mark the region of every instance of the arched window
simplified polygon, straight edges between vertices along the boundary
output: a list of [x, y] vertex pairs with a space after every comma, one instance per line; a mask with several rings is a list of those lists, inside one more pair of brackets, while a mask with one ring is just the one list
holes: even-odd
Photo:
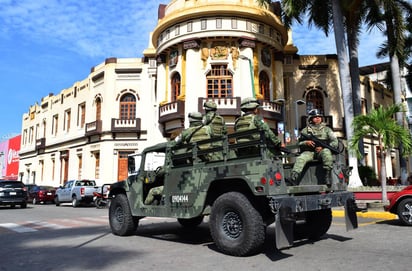
[[97, 97], [95, 101], [96, 107], [96, 120], [101, 120], [101, 98], [99, 97]]
[[227, 68], [227, 65], [222, 64], [220, 65], [212, 65], [212, 69], [211, 69], [206, 76], [207, 82], [207, 98], [220, 98], [233, 97], [233, 88], [232, 90], [233, 85], [232, 83], [233, 79], [232, 75]]
[[264, 100], [270, 100], [270, 88], [269, 90], [270, 83], [269, 78], [266, 72], [262, 71], [259, 75], [259, 92], [263, 97]]
[[180, 94], [181, 88], [181, 78], [179, 73], [175, 73], [172, 78], [171, 83], [171, 94], [172, 94], [171, 98], [172, 102], [176, 101], [178, 97], [181, 93]]
[[308, 92], [306, 96], [306, 108], [308, 113], [311, 109], [316, 109], [320, 110], [323, 115], [324, 113], [324, 105], [323, 96], [320, 90], [312, 90]]
[[120, 119], [125, 120], [131, 119], [135, 119], [136, 117], [136, 99], [134, 95], [130, 94], [126, 94], [122, 96], [120, 100], [120, 111], [119, 115]]

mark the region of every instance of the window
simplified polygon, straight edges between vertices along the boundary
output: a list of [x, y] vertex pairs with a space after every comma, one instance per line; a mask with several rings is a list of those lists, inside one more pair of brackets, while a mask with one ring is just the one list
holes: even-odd
[[320, 110], [321, 113], [324, 114], [324, 110], [323, 99], [322, 93], [318, 90], [312, 90], [310, 91], [309, 91], [306, 97], [306, 106], [307, 112], [308, 112], [313, 109], [317, 109]]
[[171, 98], [172, 102], [176, 101], [178, 97], [179, 95], [180, 97], [181, 79], [180, 75], [179, 73], [175, 73], [172, 78], [171, 86], [172, 92], [172, 96]]
[[192, 28], [193, 23], [192, 22], [188, 22], [187, 25], [187, 32], [192, 32], [193, 30], [193, 26]]
[[67, 110], [65, 111], [64, 120], [65, 118], [64, 123], [63, 131], [64, 130], [68, 132], [70, 130], [71, 114], [71, 110]]
[[101, 102], [102, 104], [100, 97], [99, 97], [95, 100], [96, 106], [96, 120], [101, 120]]
[[126, 94], [124, 95], [123, 95], [120, 101], [120, 114], [119, 112], [120, 119], [127, 120], [136, 118], [136, 99], [134, 95], [132, 94]]
[[264, 25], [263, 24], [259, 24], [258, 28], [258, 32], [261, 34], [264, 34]]
[[237, 29], [237, 19], [236, 18], [232, 18], [231, 23], [232, 30], [233, 29]]
[[366, 99], [361, 99], [361, 114], [366, 115], [368, 111], [367, 108], [367, 103]]
[[52, 135], [56, 135], [57, 134], [58, 126], [58, 115], [54, 115], [53, 117], [52, 130]]
[[216, 21], [216, 29], [221, 29], [222, 27], [222, 18], [217, 18]]
[[29, 143], [32, 143], [33, 142], [34, 132], [34, 127], [33, 126], [29, 128]]
[[228, 70], [226, 65], [212, 65], [212, 69], [207, 75], [207, 98], [218, 98], [233, 97], [232, 82], [232, 74]]
[[206, 19], [202, 19], [201, 22], [201, 30], [206, 30], [207, 28], [207, 20]]
[[178, 36], [180, 33], [180, 25], [176, 25], [175, 28], [175, 36]]
[[264, 100], [270, 100], [270, 83], [268, 75], [264, 72], [262, 71], [259, 75], [259, 89], [260, 93], [263, 97]]
[[84, 128], [85, 122], [85, 112], [86, 108], [85, 103], [83, 103], [78, 106], [78, 111], [77, 126], [81, 126], [79, 127]]

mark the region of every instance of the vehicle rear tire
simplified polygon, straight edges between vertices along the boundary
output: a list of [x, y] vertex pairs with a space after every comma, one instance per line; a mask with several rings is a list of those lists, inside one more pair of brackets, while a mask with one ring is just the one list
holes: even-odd
[[23, 208], [27, 208], [27, 203], [25, 202], [21, 204], [20, 207]]
[[401, 223], [408, 226], [412, 226], [412, 198], [407, 198], [405, 199], [404, 199], [398, 204], [397, 211], [398, 216]]
[[119, 194], [110, 200], [112, 201], [110, 205], [109, 212], [109, 221], [111, 229], [113, 234], [121, 236], [126, 236], [134, 234], [137, 228], [139, 221], [137, 217], [132, 216], [130, 207], [127, 198], [126, 194]]
[[265, 240], [266, 230], [266, 226], [260, 213], [254, 207], [246, 196], [237, 192], [230, 192], [224, 194], [217, 198], [212, 207], [209, 225], [210, 225], [211, 236], [219, 250], [226, 254], [236, 256], [245, 256], [255, 254], [261, 250]]
[[332, 209], [321, 209], [323, 210], [310, 211], [306, 213], [305, 222], [298, 224], [294, 224], [294, 240], [302, 239], [319, 240], [322, 236], [326, 234], [330, 227], [332, 222]]
[[179, 218], [177, 220], [181, 226], [185, 227], [186, 228], [194, 228], [200, 225], [203, 221], [203, 215], [201, 216], [187, 219]]
[[72, 199], [72, 207], [75, 208], [79, 206], [79, 202], [76, 197], [77, 196], [73, 196]]

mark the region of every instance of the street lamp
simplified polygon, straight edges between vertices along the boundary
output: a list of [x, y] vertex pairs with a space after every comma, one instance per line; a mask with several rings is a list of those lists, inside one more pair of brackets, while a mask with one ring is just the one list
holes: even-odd
[[298, 137], [299, 132], [298, 128], [299, 130], [299, 124], [298, 109], [298, 105], [302, 105], [306, 103], [305, 101], [301, 100], [297, 100], [294, 102], [295, 106], [295, 136]]
[[254, 80], [253, 71], [252, 62], [250, 58], [243, 55], [240, 55], [239, 58], [243, 60], [247, 60], [249, 63], [249, 67], [251, 82], [252, 91], [252, 95], [253, 99], [255, 97]]
[[285, 145], [286, 143], [286, 134], [287, 128], [286, 130], [287, 125], [286, 114], [286, 108], [285, 110], [286, 104], [286, 100], [282, 98], [280, 98], [273, 101], [282, 104], [282, 110], [283, 128], [283, 141]]

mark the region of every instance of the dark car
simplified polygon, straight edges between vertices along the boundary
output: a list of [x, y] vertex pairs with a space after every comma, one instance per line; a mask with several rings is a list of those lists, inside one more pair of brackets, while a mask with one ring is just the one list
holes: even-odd
[[412, 185], [406, 187], [402, 190], [394, 194], [393, 195], [389, 200], [389, 205], [385, 206], [384, 207], [386, 211], [393, 213], [398, 215], [400, 221], [405, 225], [412, 226]]
[[27, 199], [28, 197], [27, 190], [24, 184], [20, 181], [0, 180], [0, 205], [8, 205], [12, 207], [13, 207], [20, 204], [21, 208], [27, 208]]
[[46, 202], [54, 203], [55, 194], [56, 190], [54, 187], [50, 186], [34, 185], [36, 186], [32, 186], [28, 192], [28, 201], [34, 203], [32, 204], [43, 203], [48, 203]]

